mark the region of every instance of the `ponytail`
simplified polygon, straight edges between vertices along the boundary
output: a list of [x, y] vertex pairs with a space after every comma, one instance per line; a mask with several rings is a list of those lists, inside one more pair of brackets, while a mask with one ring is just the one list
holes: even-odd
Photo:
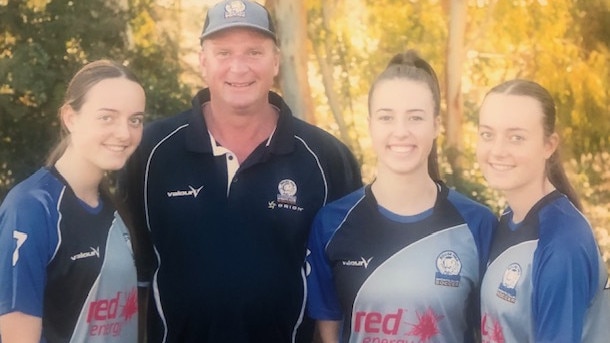
[[[434, 112], [435, 117], [440, 114], [440, 88], [437, 76], [434, 70], [429, 63], [419, 56], [415, 50], [411, 49], [403, 53], [396, 54], [390, 61], [385, 69], [374, 81], [369, 91], [368, 98], [368, 107], [370, 113], [371, 100], [373, 93], [380, 81], [394, 79], [403, 79], [415, 81], [423, 83], [430, 89], [433, 98]], [[440, 174], [438, 162], [437, 143], [437, 139], [434, 139], [431, 150], [428, 156], [428, 171], [430, 178], [436, 181], [440, 180]]]

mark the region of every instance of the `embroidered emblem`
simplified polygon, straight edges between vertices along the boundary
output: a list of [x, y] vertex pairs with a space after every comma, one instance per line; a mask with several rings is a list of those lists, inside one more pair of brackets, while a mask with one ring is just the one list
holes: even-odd
[[238, 17], [245, 17], [246, 15], [245, 11], [246, 7], [245, 3], [242, 1], [232, 1], [226, 5], [225, 8], [225, 18]]
[[280, 181], [277, 188], [278, 192], [276, 200], [268, 201], [267, 207], [272, 210], [278, 208], [287, 209], [299, 212], [303, 211], [303, 208], [297, 205], [297, 185], [293, 180], [285, 179]]
[[440, 253], [437, 258], [436, 262], [436, 266], [437, 270], [435, 277], [435, 284], [443, 286], [458, 287], [460, 283], [461, 276], [460, 275], [462, 265], [459, 257], [455, 252], [450, 250], [447, 250]]
[[522, 270], [521, 266], [517, 263], [513, 263], [508, 266], [503, 275], [502, 281], [497, 291], [496, 295], [500, 298], [511, 303], [515, 303], [517, 294], [516, 290], [516, 286], [522, 274]]

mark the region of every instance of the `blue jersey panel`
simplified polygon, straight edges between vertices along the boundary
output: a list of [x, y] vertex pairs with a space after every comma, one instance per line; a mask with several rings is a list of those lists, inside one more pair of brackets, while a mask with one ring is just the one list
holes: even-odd
[[0, 208], [0, 314], [18, 311], [42, 318], [42, 342], [54, 343], [59, 342], [135, 342], [137, 338], [137, 303], [136, 272], [128, 231], [108, 198], [102, 196], [98, 207], [93, 210], [76, 197], [74, 193], [55, 169], [43, 168], [12, 189]]
[[[307, 286], [308, 284], [308, 312], [311, 317], [321, 320], [341, 320], [343, 317], [337, 293], [334, 284], [331, 263], [328, 259], [326, 252], [326, 248], [332, 237], [341, 226], [349, 214], [364, 198], [364, 187], [347, 196], [324, 207], [317, 215], [312, 226], [308, 247], [308, 256], [307, 260], [309, 272]], [[360, 263], [367, 263], [365, 259]]]
[[510, 210], [506, 211], [502, 218], [500, 227], [492, 248], [490, 263], [483, 282], [482, 291], [482, 331], [484, 339], [491, 342], [501, 341], [512, 342], [606, 342], [610, 334], [610, 294], [607, 288], [608, 277], [590, 226], [582, 215], [569, 201], [566, 197], [557, 192], [553, 192], [542, 199], [532, 208], [523, 221], [513, 228]]
[[46, 282], [46, 271], [47, 265], [57, 249], [58, 241], [58, 225], [59, 215], [57, 207], [65, 187], [45, 169], [41, 169], [28, 179], [14, 187], [4, 200], [0, 209], [0, 314], [17, 311], [42, 318], [43, 310], [43, 295]]
[[462, 342], [473, 341], [475, 328], [478, 322], [478, 291], [483, 259], [490, 244], [490, 239], [496, 224], [496, 219], [488, 209], [448, 189], [443, 185], [439, 185], [439, 193], [433, 209], [427, 215], [415, 216], [417, 220], [395, 221], [382, 214], [369, 186], [323, 208], [318, 215], [310, 237], [310, 253], [308, 260], [311, 265], [311, 272], [308, 278], [308, 308], [312, 316], [317, 319], [344, 320], [342, 337], [345, 342], [409, 342], [413, 341]]

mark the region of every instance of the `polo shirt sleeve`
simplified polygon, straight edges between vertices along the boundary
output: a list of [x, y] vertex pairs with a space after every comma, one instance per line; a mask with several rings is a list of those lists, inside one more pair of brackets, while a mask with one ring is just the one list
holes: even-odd
[[307, 264], [308, 268], [307, 285], [307, 310], [310, 317], [319, 320], [342, 320], [342, 313], [332, 273], [332, 268], [326, 254], [325, 248], [332, 234], [332, 230], [325, 226], [322, 219], [325, 213], [325, 208], [322, 208], [314, 220], [308, 244], [308, 249]]
[[46, 281], [46, 267], [57, 247], [57, 222], [52, 215], [56, 210], [32, 196], [8, 196], [0, 209], [0, 315], [15, 311], [19, 311], [33, 316], [42, 317], [43, 311], [43, 298]]

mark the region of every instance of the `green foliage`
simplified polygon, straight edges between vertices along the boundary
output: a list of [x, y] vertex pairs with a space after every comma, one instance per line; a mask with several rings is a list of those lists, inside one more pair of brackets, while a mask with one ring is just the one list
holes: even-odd
[[[102, 58], [117, 60], [129, 65], [139, 76], [147, 93], [147, 109], [155, 114], [172, 114], [183, 108], [189, 99], [188, 90], [180, 84], [178, 79], [180, 70], [177, 55], [170, 38], [147, 35], [138, 37], [137, 33], [147, 26], [138, 24], [136, 17], [152, 11], [151, 1], [136, 1], [137, 7], [122, 9], [114, 1], [100, 0], [76, 1], [55, 0], [51, 1], [37, 1], [10, 0], [0, 3], [0, 95], [0, 200], [15, 182], [27, 177], [41, 165], [57, 139], [59, 128], [56, 114], [68, 81], [84, 63]], [[129, 32], [138, 38], [130, 40]], [[154, 25], [154, 18], [145, 24]]]
[[165, 31], [159, 29], [157, 23], [160, 19], [152, 0], [131, 0], [132, 4], [129, 11], [131, 33], [133, 32], [133, 47], [127, 54], [127, 58], [130, 62], [129, 66], [136, 72], [143, 84], [147, 95], [147, 105], [148, 121], [161, 117], [171, 115], [183, 110], [189, 106], [191, 97], [191, 89], [180, 81], [179, 77], [182, 72], [180, 61], [180, 51], [177, 37], [173, 37]]

